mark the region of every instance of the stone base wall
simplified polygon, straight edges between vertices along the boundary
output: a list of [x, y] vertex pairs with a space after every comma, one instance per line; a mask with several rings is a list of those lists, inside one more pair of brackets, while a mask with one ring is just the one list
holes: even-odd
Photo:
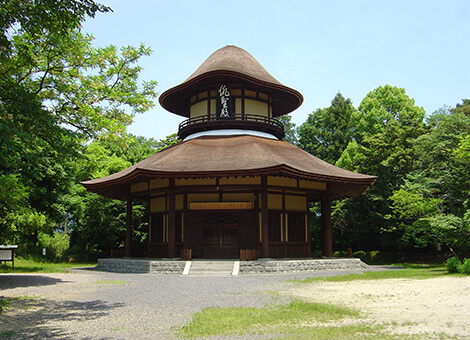
[[310, 271], [311, 272], [326, 271], [357, 270], [363, 270], [368, 269], [368, 265], [363, 262], [359, 259], [353, 258], [349, 259], [334, 259], [284, 260], [265, 260], [240, 262], [240, 274], [260, 274], [281, 273], [304, 272]]
[[[253, 261], [240, 261], [240, 274], [271, 274], [282, 273], [305, 272], [333, 271], [350, 270], [366, 270], [370, 267], [359, 259], [352, 258], [346, 259], [316, 259], [294, 260], [284, 260], [264, 259]], [[124, 273], [143, 273], [166, 274], [177, 274], [182, 275], [186, 261], [178, 260], [161, 260], [139, 259], [122, 259], [108, 258], [98, 260], [97, 270], [104, 271]]]
[[135, 259], [118, 259], [109, 258], [105, 259], [98, 259], [98, 264], [96, 268], [97, 270], [104, 271], [124, 273], [144, 273], [167, 274], [182, 274], [185, 265], [185, 261], [171, 260], [157, 260]]

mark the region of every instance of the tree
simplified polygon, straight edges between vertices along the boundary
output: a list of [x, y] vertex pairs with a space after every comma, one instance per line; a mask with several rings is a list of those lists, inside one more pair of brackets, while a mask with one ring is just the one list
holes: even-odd
[[440, 243], [444, 244], [457, 256], [470, 250], [470, 222], [468, 218], [470, 214], [470, 203], [468, 198], [470, 193], [470, 183], [468, 167], [470, 159], [470, 117], [459, 103], [455, 109], [442, 108], [428, 118], [429, 132], [416, 139], [414, 148], [420, 170], [412, 175], [408, 176], [407, 180], [391, 197], [393, 213], [390, 217], [403, 234], [402, 240], [407, 244], [417, 247], [424, 247]]
[[113, 46], [98, 48], [92, 47], [92, 37], [81, 33], [81, 24], [88, 15], [92, 17], [98, 12], [107, 12], [111, 9], [90, 0], [71, 0], [57, 1], [49, 0], [27, 1], [8, 0], [2, 3], [0, 10], [0, 180], [9, 189], [10, 203], [0, 213], [0, 242], [16, 241], [11, 237], [22, 238], [28, 249], [32, 249], [40, 232], [50, 233], [61, 228], [66, 211], [60, 199], [68, 194], [76, 180], [75, 173], [75, 161], [81, 157], [83, 146], [93, 140], [114, 138], [121, 140], [134, 115], [145, 111], [152, 107], [156, 94], [154, 81], [138, 83], [138, 79], [142, 69], [137, 65], [140, 58], [150, 54], [150, 49], [142, 45], [138, 48], [130, 47], [119, 49]]
[[299, 140], [298, 145], [304, 150], [321, 159], [333, 164], [339, 159], [342, 153], [352, 139], [352, 117], [356, 109], [354, 108], [350, 99], [345, 99], [339, 92], [331, 102], [331, 106], [327, 108], [318, 109], [308, 116], [307, 121], [298, 128]]
[[[64, 223], [71, 234], [71, 252], [84, 255], [86, 260], [100, 256], [108, 256], [110, 249], [124, 246], [125, 238], [126, 214], [126, 202], [107, 198], [88, 191], [80, 184], [75, 184], [68, 195], [62, 197], [62, 204], [65, 208]], [[122, 170], [148, 157], [158, 151], [179, 142], [178, 137], [174, 134], [163, 140], [158, 141], [139, 136], [127, 135], [120, 140], [103, 140], [95, 141], [87, 146], [83, 158], [77, 160], [75, 164], [78, 182], [109, 175]], [[133, 206], [133, 234], [134, 254], [144, 255], [146, 238], [148, 234], [148, 223], [147, 214], [148, 208], [145, 202], [136, 202]]]
[[392, 212], [391, 208], [392, 204], [390, 198], [393, 194], [405, 181], [407, 175], [418, 168], [417, 159], [413, 146], [417, 138], [426, 132], [424, 121], [425, 112], [422, 108], [415, 106], [414, 100], [408, 97], [404, 89], [387, 85], [378, 88], [368, 93], [352, 117], [353, 139], [343, 152], [336, 165], [355, 171], [378, 176], [377, 182], [363, 195], [357, 199], [349, 199], [338, 204], [333, 214], [333, 226], [344, 235], [356, 235], [353, 239], [358, 242], [356, 246], [367, 248], [378, 247], [395, 248], [400, 245], [401, 234], [395, 229], [394, 224], [388, 218]]
[[[59, 2], [51, 0], [25, 1], [10, 0], [2, 2], [0, 9], [0, 126], [1, 133], [0, 147], [3, 170], [21, 167], [21, 163], [25, 160], [18, 157], [26, 145], [30, 145], [34, 148], [38, 140], [56, 150], [70, 150], [69, 138], [60, 124], [54, 117], [43, 97], [39, 96], [39, 92], [45, 92], [46, 83], [51, 77], [51, 73], [58, 73], [60, 61], [64, 43], [73, 40], [70, 36], [79, 30], [81, 22], [88, 16], [93, 17], [96, 12], [108, 12], [110, 8], [91, 1], [64, 0]], [[49, 89], [54, 86], [53, 82], [49, 82]], [[73, 62], [70, 67], [74, 66]]]
[[297, 137], [296, 128], [295, 124], [291, 122], [291, 116], [289, 115], [285, 115], [278, 118], [278, 119], [283, 125], [285, 133], [285, 136], [283, 140], [294, 145], [298, 144], [297, 143]]
[[470, 99], [463, 99], [462, 102], [462, 104], [457, 104], [455, 108], [451, 109], [450, 110], [451, 113], [456, 114], [460, 113], [465, 115], [470, 116]]
[[[115, 45], [96, 49], [91, 46], [92, 37], [75, 30], [59, 39], [50, 40], [47, 36], [32, 37], [25, 34], [16, 36], [14, 40], [8, 66], [4, 64], [3, 77], [11, 80], [8, 85], [12, 83], [30, 93], [42, 106], [40, 114], [49, 116], [48, 129], [53, 125], [72, 132], [82, 138], [95, 138], [113, 136], [123, 133], [135, 114], [144, 112], [153, 106], [155, 82], [143, 82], [141, 89], [137, 82], [141, 67], [135, 65], [140, 58], [150, 54], [150, 49], [142, 45], [138, 48], [128, 47], [122, 48], [120, 56]], [[23, 102], [23, 98], [13, 94], [3, 97], [1, 102], [8, 103], [4, 108], [17, 109]], [[9, 114], [3, 115], [7, 122], [15, 119]], [[6, 90], [3, 82], [3, 93], [12, 92]]]
[[443, 108], [429, 117], [428, 123], [431, 127], [430, 132], [417, 139], [414, 147], [415, 153], [419, 156], [418, 160], [420, 168], [424, 169], [428, 177], [433, 178], [436, 183], [434, 187], [436, 194], [441, 195], [443, 199], [443, 208], [447, 212], [462, 217], [467, 209], [468, 205], [468, 195], [470, 191], [470, 184], [468, 168], [468, 140], [470, 133], [470, 116], [462, 112], [457, 112]]
[[19, 28], [23, 31], [31, 35], [40, 34], [44, 32], [51, 34], [62, 34], [72, 28], [78, 28], [83, 21], [88, 17], [94, 17], [97, 12], [110, 12], [111, 8], [89, 0], [61, 0], [60, 2], [52, 0], [20, 1], [16, 0], [7, 0], [2, 2], [2, 6], [0, 9], [0, 43], [3, 48], [0, 53], [8, 54], [11, 42], [11, 30]]

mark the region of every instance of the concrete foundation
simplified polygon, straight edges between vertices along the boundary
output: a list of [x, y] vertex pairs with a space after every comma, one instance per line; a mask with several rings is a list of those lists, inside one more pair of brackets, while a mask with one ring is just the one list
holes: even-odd
[[[359, 259], [354, 258], [340, 259], [265, 259], [253, 261], [239, 261], [239, 274], [272, 274], [302, 272], [337, 271], [340, 270], [365, 270], [370, 267]], [[117, 259], [109, 258], [107, 259], [99, 259], [96, 269], [102, 271], [128, 273], [176, 274], [182, 275], [185, 268], [186, 262], [178, 259], [173, 260], [167, 259], [137, 259], [129, 258]], [[196, 259], [195, 262], [200, 262]]]

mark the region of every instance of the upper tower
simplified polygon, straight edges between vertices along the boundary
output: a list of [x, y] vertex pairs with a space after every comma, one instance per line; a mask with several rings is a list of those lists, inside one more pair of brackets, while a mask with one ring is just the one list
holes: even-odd
[[303, 103], [303, 97], [299, 92], [282, 84], [272, 76], [259, 64], [257, 60], [246, 51], [233, 45], [228, 45], [216, 51], [187, 79], [182, 83], [162, 93], [159, 100], [162, 107], [171, 112], [189, 118], [180, 124], [178, 134], [181, 139], [189, 139], [205, 135], [253, 134], [267, 137], [280, 139], [284, 137], [283, 125], [275, 118], [296, 110]]

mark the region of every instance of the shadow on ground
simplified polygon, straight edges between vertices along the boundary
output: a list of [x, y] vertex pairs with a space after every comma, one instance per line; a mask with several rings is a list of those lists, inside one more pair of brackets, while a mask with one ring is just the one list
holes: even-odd
[[113, 309], [125, 306], [119, 303], [110, 304], [99, 300], [83, 302], [71, 301], [60, 301], [40, 299], [21, 299], [11, 301], [11, 306], [5, 309], [0, 320], [0, 339], [72, 339], [76, 338], [85, 339], [92, 339], [85, 334], [79, 334], [81, 323], [100, 318], [109, 314]]
[[49, 277], [44, 275], [34, 275], [28, 274], [30, 275], [18, 274], [0, 274], [0, 290], [5, 289], [10, 289], [24, 287], [42, 286], [53, 285], [60, 283], [67, 282], [63, 280], [56, 278]]

